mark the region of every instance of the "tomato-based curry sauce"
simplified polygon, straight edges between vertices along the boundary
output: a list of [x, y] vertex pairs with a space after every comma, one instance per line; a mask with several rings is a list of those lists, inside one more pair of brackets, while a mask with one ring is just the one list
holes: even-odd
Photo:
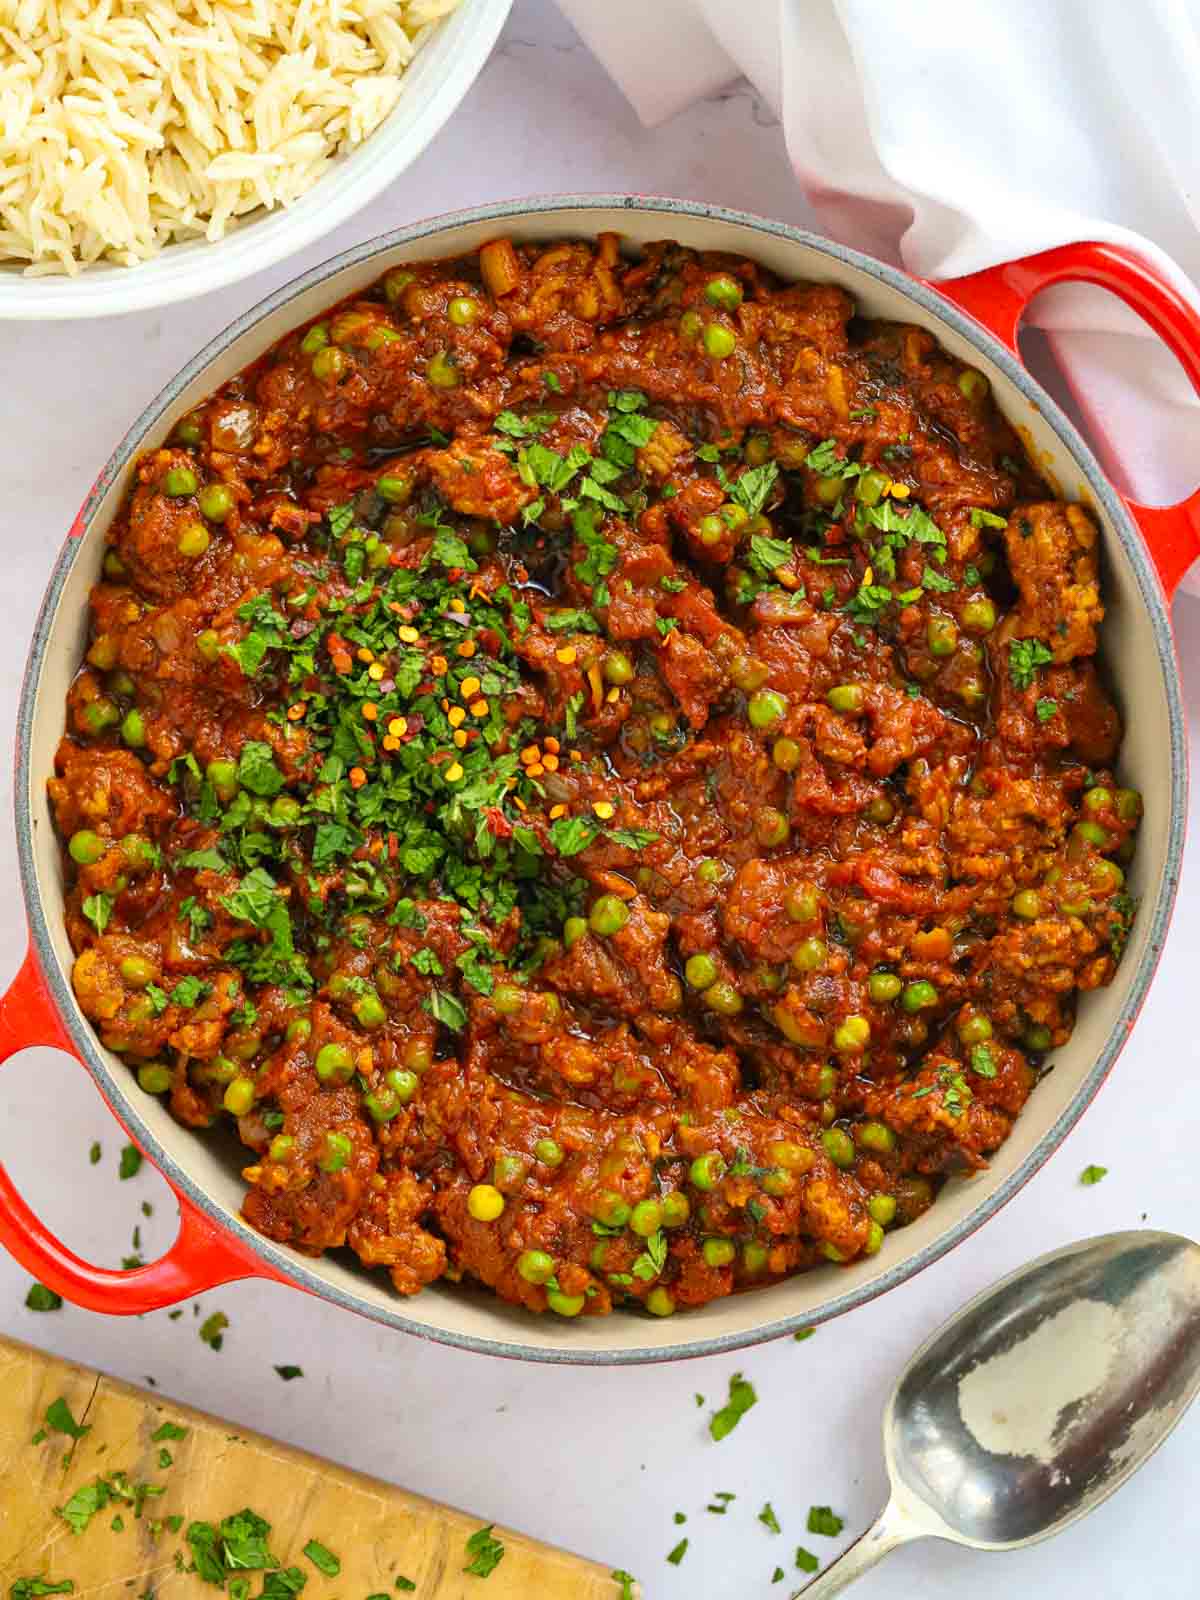
[[191, 1128], [231, 1122], [246, 1150], [244, 1217], [265, 1235], [313, 1255], [344, 1246], [408, 1295], [440, 1277], [477, 1279], [508, 1300], [570, 1316], [636, 1305], [661, 1316], [819, 1264], [854, 1262], [930, 1206], [945, 1176], [978, 1169], [1007, 1136], [1050, 1050], [1070, 1037], [1077, 994], [1112, 980], [1134, 909], [1123, 883], [1141, 800], [1113, 779], [1120, 724], [1094, 662], [1102, 608], [1095, 523], [1084, 508], [1054, 499], [993, 402], [988, 382], [914, 326], [865, 320], [837, 286], [781, 283], [751, 261], [656, 244], [629, 260], [608, 237], [529, 248], [496, 239], [471, 258], [411, 265], [287, 337], [183, 420], [165, 446], [141, 457], [91, 598], [90, 650], [72, 689], [50, 792], [67, 853], [74, 992], [101, 1039]]

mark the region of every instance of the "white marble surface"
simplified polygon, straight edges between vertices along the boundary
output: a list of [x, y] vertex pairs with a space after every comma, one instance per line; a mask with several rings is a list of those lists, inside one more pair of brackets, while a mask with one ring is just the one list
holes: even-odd
[[[962, 1300], [1044, 1247], [1137, 1222], [1195, 1231], [1194, 1133], [1200, 1102], [1193, 1000], [1200, 945], [1200, 832], [1193, 829], [1179, 907], [1159, 976], [1131, 1041], [1103, 1094], [1065, 1146], [997, 1220], [920, 1278], [799, 1345], [786, 1341], [724, 1359], [626, 1371], [554, 1369], [503, 1363], [410, 1341], [282, 1288], [241, 1284], [206, 1297], [232, 1321], [219, 1355], [198, 1341], [194, 1317], [114, 1321], [69, 1308], [38, 1317], [23, 1309], [26, 1275], [0, 1258], [0, 1329], [179, 1397], [638, 1574], [650, 1600], [740, 1600], [786, 1596], [794, 1585], [770, 1581], [801, 1541], [828, 1557], [838, 1545], [802, 1533], [808, 1505], [829, 1502], [846, 1517], [846, 1538], [864, 1528], [884, 1495], [877, 1422], [893, 1375], [912, 1347]], [[336, 250], [419, 216], [516, 193], [595, 189], [674, 192], [802, 222], [805, 214], [774, 126], [746, 88], [732, 90], [647, 133], [547, 0], [519, 0], [501, 46], [463, 108], [431, 148], [370, 210], [301, 258], [249, 282], [185, 306], [104, 323], [0, 328], [0, 461], [5, 527], [0, 565], [0, 746], [10, 749], [19, 680], [36, 606], [57, 547], [98, 467], [135, 413], [202, 342], [278, 283]], [[860, 1584], [863, 1597], [998, 1600], [1016, 1588], [1065, 1600], [1104, 1600], [1138, 1591], [1166, 1600], [1195, 1595], [1194, 1466], [1200, 1439], [1198, 1412], [1114, 1502], [1054, 1543], [1009, 1557], [973, 1555], [935, 1544], [900, 1553]], [[173, 1234], [173, 1208], [154, 1173], [117, 1182], [118, 1131], [79, 1067], [41, 1050], [13, 1060], [0, 1075], [0, 1149], [30, 1199], [80, 1253], [116, 1265], [140, 1221], [147, 1250], [164, 1249]], [[25, 944], [10, 823], [0, 826], [0, 981], [14, 973]], [[712, 1445], [694, 1394], [718, 1401], [738, 1367], [755, 1382], [762, 1402], [727, 1441]], [[1200, 605], [1184, 600], [1175, 613], [1192, 719], [1200, 708]], [[738, 1494], [724, 1519], [702, 1511], [716, 1489]], [[1076, 1176], [1089, 1161], [1111, 1168], [1099, 1187], [1081, 1188]], [[785, 1529], [774, 1539], [755, 1518], [769, 1498]], [[663, 1559], [683, 1532], [693, 1541], [678, 1570]], [[283, 1386], [273, 1363], [302, 1364], [306, 1378]], [[10, 770], [0, 765], [0, 808], [11, 815]], [[105, 1147], [101, 1165], [87, 1164], [93, 1138]], [[150, 1223], [139, 1215], [143, 1199], [159, 1205]]]

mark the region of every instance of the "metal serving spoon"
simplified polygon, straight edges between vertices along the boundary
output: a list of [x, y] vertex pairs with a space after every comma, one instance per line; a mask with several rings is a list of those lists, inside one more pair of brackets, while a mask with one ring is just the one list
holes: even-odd
[[872, 1528], [802, 1592], [805, 1600], [829, 1600], [896, 1547], [919, 1538], [936, 1537], [981, 1550], [1011, 1550], [1052, 1536], [1092, 1510], [1138, 1469], [1171, 1432], [1200, 1388], [1200, 1246], [1178, 1235], [1142, 1229], [1106, 1235], [1049, 1253], [977, 1296], [919, 1349], [893, 1390], [884, 1417], [885, 1456], [892, 1489], [890, 1501]]

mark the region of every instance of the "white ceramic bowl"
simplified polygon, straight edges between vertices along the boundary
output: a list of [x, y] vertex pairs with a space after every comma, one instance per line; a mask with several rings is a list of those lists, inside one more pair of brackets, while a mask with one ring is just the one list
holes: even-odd
[[[52, 579], [37, 627], [19, 713], [16, 803], [19, 854], [33, 943], [29, 961], [0, 1006], [0, 1058], [29, 1043], [56, 1043], [78, 1055], [129, 1132], [170, 1181], [182, 1204], [181, 1235], [164, 1258], [130, 1273], [89, 1266], [68, 1252], [23, 1203], [0, 1165], [0, 1240], [37, 1278], [72, 1300], [97, 1310], [137, 1313], [251, 1274], [290, 1283], [389, 1326], [463, 1348], [526, 1359], [613, 1364], [724, 1352], [836, 1315], [903, 1282], [973, 1232], [1038, 1169], [1085, 1110], [1123, 1045], [1154, 971], [1175, 893], [1186, 812], [1186, 758], [1179, 684], [1163, 591], [1136, 523], [1070, 422], [1001, 342], [935, 290], [869, 258], [783, 225], [681, 201], [586, 197], [511, 202], [421, 224], [360, 246], [279, 290], [219, 336], [149, 405], [116, 451], [81, 512]], [[108, 526], [119, 509], [138, 453], [161, 445], [179, 418], [288, 332], [401, 262], [460, 255], [503, 233], [532, 242], [617, 231], [631, 249], [668, 236], [690, 247], [745, 253], [782, 276], [841, 284], [867, 315], [912, 322], [933, 332], [951, 354], [985, 371], [1000, 405], [1064, 495], [1087, 503], [1102, 529], [1108, 614], [1102, 640], [1127, 728], [1122, 774], [1145, 792], [1145, 815], [1129, 881], [1142, 906], [1114, 984], [1081, 997], [1076, 1027], [985, 1172], [948, 1180], [936, 1203], [912, 1225], [890, 1234], [881, 1252], [844, 1267], [825, 1267], [664, 1320], [623, 1313], [571, 1322], [531, 1314], [470, 1286], [438, 1283], [409, 1300], [396, 1296], [383, 1272], [369, 1272], [337, 1251], [312, 1260], [256, 1234], [241, 1218], [240, 1162], [174, 1120], [163, 1102], [141, 1092], [127, 1066], [102, 1047], [71, 991], [72, 952], [64, 926], [64, 871], [45, 789], [62, 729], [64, 697], [85, 648], [89, 589], [99, 575]], [[1023, 264], [1031, 284], [1038, 257]]]
[[369, 202], [418, 157], [465, 97], [489, 55], [511, 7], [512, 0], [461, 0], [460, 6], [437, 26], [404, 75], [398, 103], [377, 130], [356, 149], [340, 157], [311, 190], [291, 206], [251, 215], [213, 244], [200, 239], [166, 247], [158, 256], [133, 268], [101, 263], [74, 276], [25, 277], [19, 264], [0, 265], [0, 320], [43, 320], [87, 318], [120, 314], [184, 300], [235, 282], [288, 257], [327, 233]]

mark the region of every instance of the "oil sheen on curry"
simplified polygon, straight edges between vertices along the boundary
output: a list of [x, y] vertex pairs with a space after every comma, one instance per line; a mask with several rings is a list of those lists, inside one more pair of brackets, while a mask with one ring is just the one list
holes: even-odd
[[1094, 661], [1102, 615], [1095, 525], [1084, 508], [1054, 499], [993, 402], [988, 382], [916, 327], [865, 320], [839, 287], [780, 282], [752, 261], [657, 243], [631, 261], [605, 236], [407, 266], [281, 341], [141, 458], [91, 598], [91, 648], [70, 693], [51, 795], [67, 853], [75, 993], [102, 1040], [190, 1128], [231, 1124], [246, 1151], [244, 1217], [265, 1235], [311, 1255], [343, 1247], [409, 1295], [440, 1278], [477, 1280], [507, 1300], [572, 1319], [630, 1306], [661, 1317], [806, 1269], [870, 1256], [933, 1203], [944, 1177], [979, 1169], [1010, 1132], [1048, 1051], [1070, 1037], [1077, 994], [1112, 980], [1134, 909], [1123, 884], [1141, 799], [1113, 779], [1121, 728]]

